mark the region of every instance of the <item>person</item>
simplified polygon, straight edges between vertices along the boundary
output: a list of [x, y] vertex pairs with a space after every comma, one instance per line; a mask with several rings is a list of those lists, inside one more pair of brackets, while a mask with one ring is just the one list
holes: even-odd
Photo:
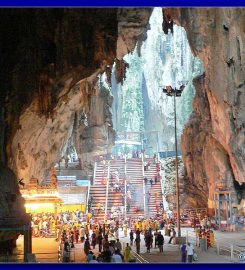
[[159, 232], [157, 238], [157, 244], [159, 248], [159, 252], [162, 253], [163, 251], [164, 238], [162, 234], [160, 233], [162, 232]]
[[187, 251], [188, 262], [190, 262], [190, 264], [193, 260], [194, 248], [192, 244], [188, 242], [186, 249]]
[[181, 247], [181, 262], [186, 262], [187, 250], [186, 244], [184, 242]]
[[156, 185], [157, 183], [158, 177], [156, 176], [154, 177], [155, 183]]
[[237, 217], [235, 213], [232, 215], [232, 221], [230, 226], [230, 230], [231, 232], [235, 232], [236, 230]]
[[154, 233], [155, 243], [155, 249], [157, 246], [158, 236], [158, 232], [157, 229]]
[[79, 232], [78, 228], [75, 228], [74, 231], [74, 235], [76, 243], [77, 245], [79, 238]]
[[163, 202], [161, 201], [159, 205], [160, 209], [163, 210], [163, 209], [164, 205], [163, 207]]
[[97, 213], [99, 214], [101, 211], [102, 205], [99, 201], [97, 204]]
[[121, 200], [123, 206], [125, 203], [125, 196], [122, 192], [121, 196]]
[[99, 252], [103, 251], [102, 250], [102, 241], [103, 239], [102, 232], [99, 232], [99, 234], [97, 238], [97, 240], [99, 247]]
[[109, 250], [112, 256], [115, 252], [114, 243], [113, 245], [112, 241], [110, 241], [109, 246]]
[[148, 191], [146, 195], [148, 205], [150, 203], [150, 199], [151, 195], [149, 191]]
[[70, 247], [69, 243], [68, 238], [69, 237], [65, 236], [64, 245], [64, 249], [68, 249], [68, 251]]
[[151, 165], [150, 161], [148, 161], [147, 164], [147, 170], [149, 170]]
[[93, 258], [94, 255], [92, 251], [89, 251], [88, 255], [87, 256], [87, 262], [90, 262]]
[[149, 232], [147, 232], [145, 236], [145, 241], [147, 249], [147, 253], [150, 253], [151, 243], [151, 236]]
[[168, 243], [170, 244], [172, 241], [172, 239], [176, 237], [176, 232], [173, 228], [172, 231], [172, 237], [171, 235], [170, 239]]
[[170, 221], [167, 225], [167, 234], [170, 238], [171, 230], [171, 225]]
[[92, 258], [89, 262], [90, 263], [98, 263], [97, 259], [96, 261], [96, 256], [94, 254]]
[[133, 231], [131, 229], [130, 234], [130, 245], [132, 246], [133, 245], [134, 235]]
[[68, 247], [64, 248], [63, 261], [64, 262], [69, 262], [70, 260], [70, 253], [68, 248], [66, 248]]
[[90, 246], [89, 240], [87, 237], [84, 244], [84, 252], [87, 256], [89, 254]]
[[136, 237], [135, 241], [136, 245], [136, 250], [137, 254], [140, 254], [140, 241], [141, 241], [140, 237]]
[[123, 262], [122, 258], [120, 254], [120, 251], [118, 249], [115, 251], [115, 255], [114, 253], [111, 258], [111, 262], [116, 263], [122, 263]]
[[148, 181], [147, 177], [144, 177], [144, 182], [146, 186]]
[[131, 246], [130, 248], [129, 243], [127, 243], [124, 253], [125, 262], [129, 262], [131, 251]]
[[123, 224], [123, 227], [124, 237], [127, 237], [127, 224]]
[[117, 241], [115, 244], [116, 249], [120, 251], [121, 253], [122, 247], [121, 243], [118, 238]]
[[95, 249], [96, 243], [96, 235], [94, 231], [93, 232], [91, 237], [92, 239], [92, 243], [91, 243], [93, 247], [93, 249]]
[[108, 237], [106, 234], [104, 237], [103, 243], [102, 241], [103, 245], [103, 251], [105, 251], [109, 250], [109, 244]]
[[74, 245], [74, 233], [75, 232], [71, 231], [70, 241], [71, 245], [71, 249], [72, 248], [76, 247]]
[[151, 177], [150, 182], [152, 188], [153, 185], [153, 179]]

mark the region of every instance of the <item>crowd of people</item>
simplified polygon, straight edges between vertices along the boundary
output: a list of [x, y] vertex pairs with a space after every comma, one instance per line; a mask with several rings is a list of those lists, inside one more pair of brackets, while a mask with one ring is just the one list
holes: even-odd
[[[98, 223], [89, 223], [85, 222], [81, 223], [77, 222], [68, 222], [63, 225], [62, 240], [64, 244], [64, 262], [69, 261], [68, 257], [69, 251], [73, 248], [75, 243], [83, 243], [83, 247], [87, 262], [91, 263], [102, 262], [129, 262], [134, 260], [132, 254], [132, 246], [135, 245], [137, 254], [140, 254], [141, 244], [141, 235], [144, 236], [144, 242], [147, 252], [150, 252], [153, 247], [159, 247], [159, 252], [163, 252], [164, 237], [161, 232], [166, 223], [171, 223], [171, 228], [174, 228], [173, 221], [168, 221], [159, 216], [154, 218], [139, 218], [135, 219], [129, 218], [125, 220], [111, 219], [102, 224]], [[130, 242], [126, 244], [124, 251], [122, 248], [122, 244], [119, 239], [120, 239], [119, 232], [121, 230], [125, 238], [129, 236]], [[95, 247], [98, 246], [98, 255], [95, 254]]]
[[[33, 236], [38, 237], [44, 237], [54, 231], [56, 235], [57, 240], [61, 238], [63, 249], [63, 262], [71, 262], [70, 253], [77, 243], [81, 243], [85, 255], [85, 259], [88, 263], [109, 262], [119, 263], [126, 262], [134, 262], [133, 246], [135, 247], [136, 253], [140, 254], [143, 248], [149, 254], [152, 248], [158, 249], [161, 254], [164, 250], [164, 244], [176, 244], [176, 224], [175, 219], [163, 214], [158, 214], [152, 218], [147, 218], [141, 217], [124, 219], [116, 217], [112, 217], [102, 222], [97, 221], [92, 218], [89, 219], [85, 213], [79, 210], [70, 212], [68, 211], [57, 214], [56, 219], [52, 213], [45, 213], [33, 215], [32, 218]], [[196, 238], [196, 246], [205, 251], [214, 245], [214, 235], [206, 216], [200, 226], [195, 228]], [[188, 243], [182, 245], [180, 249], [182, 262], [192, 262], [195, 258], [195, 254], [193, 245]], [[122, 237], [125, 239], [121, 242]], [[113, 210], [116, 211], [116, 206]]]

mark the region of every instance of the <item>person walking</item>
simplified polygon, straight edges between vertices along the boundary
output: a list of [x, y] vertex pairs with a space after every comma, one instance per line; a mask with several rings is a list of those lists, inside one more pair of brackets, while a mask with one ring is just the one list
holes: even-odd
[[66, 246], [64, 249], [63, 260], [63, 262], [70, 262], [70, 253], [68, 248]]
[[182, 262], [186, 263], [187, 251], [187, 247], [185, 243], [183, 245], [182, 243], [181, 250], [181, 262]]
[[96, 243], [96, 233], [93, 231], [91, 238], [92, 239], [92, 243], [91, 243], [93, 247], [93, 249], [95, 249]]
[[188, 242], [186, 249], [187, 249], [187, 255], [188, 261], [190, 264], [193, 260], [194, 250], [194, 248], [192, 244]]
[[176, 232], [173, 228], [172, 230], [172, 236], [170, 238], [169, 243], [168, 241], [169, 245], [172, 241], [172, 238], [173, 240], [176, 236]]
[[102, 250], [102, 245], [103, 237], [101, 232], [100, 232], [97, 238], [97, 240], [99, 247], [99, 252], [103, 251]]
[[127, 237], [127, 224], [123, 224], [123, 227], [124, 237]]
[[150, 182], [152, 188], [153, 185], [153, 179], [151, 177]]
[[130, 245], [132, 246], [133, 245], [134, 235], [133, 231], [131, 229], [130, 234]]
[[124, 253], [125, 262], [129, 262], [131, 251], [131, 246], [130, 248], [129, 243], [127, 243]]
[[136, 246], [136, 250], [137, 254], [140, 254], [140, 241], [141, 241], [140, 237], [136, 237], [135, 242]]
[[105, 251], [109, 250], [109, 246], [108, 235], [105, 235], [104, 239], [102, 243], [103, 243], [103, 251]]
[[89, 253], [90, 249], [90, 243], [88, 238], [86, 238], [84, 245], [84, 252], [86, 255], [86, 257]]
[[154, 177], [155, 183], [156, 185], [157, 183], [158, 177], [156, 176]]
[[159, 232], [157, 238], [157, 243], [159, 248], [159, 252], [162, 253], [163, 253], [164, 238], [162, 234], [160, 233], [162, 232]]
[[120, 241], [119, 240], [118, 238], [117, 241], [115, 244], [116, 251], [117, 250], [119, 250], [121, 253], [122, 247], [122, 245]]
[[151, 236], [149, 232], [148, 231], [145, 237], [145, 241], [147, 250], [147, 253], [150, 253], [151, 245]]

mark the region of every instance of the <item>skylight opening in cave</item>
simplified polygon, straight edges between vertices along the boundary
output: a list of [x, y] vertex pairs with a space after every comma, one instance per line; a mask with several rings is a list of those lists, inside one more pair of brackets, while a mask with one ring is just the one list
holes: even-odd
[[[192, 103], [195, 91], [192, 81], [196, 76], [203, 74], [203, 65], [199, 58], [194, 57], [191, 51], [184, 28], [176, 25], [173, 28], [173, 34], [169, 31], [168, 35], [165, 35], [162, 29], [162, 25], [163, 17], [161, 8], [154, 8], [149, 22], [150, 28], [147, 32], [147, 38], [140, 47], [140, 40], [132, 53], [125, 56], [124, 59], [129, 65], [126, 72], [126, 78], [122, 84], [118, 84], [115, 79], [115, 68], [112, 77], [112, 86], [111, 90], [114, 98], [113, 105], [113, 124], [119, 138], [125, 137], [126, 133], [138, 132], [142, 133], [145, 150], [150, 154], [158, 152], [169, 151], [174, 150], [174, 98], [167, 96], [162, 91], [163, 87], [169, 85], [178, 89], [184, 83], [186, 85], [181, 97], [176, 98], [178, 143], [180, 143], [180, 138], [185, 124], [188, 120], [192, 111]], [[131, 140], [139, 140], [136, 135], [131, 135]]]

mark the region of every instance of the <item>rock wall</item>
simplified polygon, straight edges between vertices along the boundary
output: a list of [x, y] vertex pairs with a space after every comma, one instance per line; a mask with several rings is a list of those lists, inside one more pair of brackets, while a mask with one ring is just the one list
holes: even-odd
[[[24, 178], [24, 182], [28, 182], [32, 175], [42, 181], [54, 163], [56, 163], [65, 152], [69, 141], [73, 139], [77, 148], [78, 156], [84, 159], [109, 151], [114, 139], [114, 135], [110, 110], [112, 99], [107, 91], [98, 89], [97, 83], [101, 73], [110, 70], [117, 56], [123, 55], [133, 49], [138, 39], [142, 39], [151, 13], [151, 9], [120, 9], [112, 8], [104, 9], [97, 8], [93, 9], [0, 9], [1, 62], [0, 121], [1, 125], [0, 134], [0, 163], [5, 165], [0, 167], [1, 173], [5, 170], [10, 171], [9, 167], [18, 178]], [[7, 204], [6, 190], [0, 189], [0, 202], [6, 209], [0, 213], [0, 218], [12, 213], [14, 209]], [[17, 178], [13, 176], [9, 184], [16, 194], [18, 190]], [[1, 177], [0, 181], [5, 185], [5, 183]]]
[[[200, 57], [204, 64], [205, 74], [205, 78], [200, 78], [195, 83], [197, 94], [193, 106], [195, 111], [191, 117], [182, 137], [182, 152], [185, 153], [183, 157], [186, 170], [186, 180], [185, 184], [187, 197], [191, 198], [193, 189], [197, 188], [198, 194], [202, 194], [201, 198], [204, 206], [208, 200], [208, 207], [213, 208], [213, 193], [217, 182], [224, 180], [229, 188], [233, 191], [233, 199], [234, 203], [239, 202], [244, 195], [245, 154], [244, 150], [245, 136], [245, 127], [244, 123], [245, 115], [245, 30], [245, 9], [241, 8], [205, 8], [199, 9], [195, 8], [173, 9], [163, 9], [165, 19], [172, 20], [186, 29], [189, 42], [194, 55]], [[196, 206], [196, 200], [192, 201], [191, 206]]]

